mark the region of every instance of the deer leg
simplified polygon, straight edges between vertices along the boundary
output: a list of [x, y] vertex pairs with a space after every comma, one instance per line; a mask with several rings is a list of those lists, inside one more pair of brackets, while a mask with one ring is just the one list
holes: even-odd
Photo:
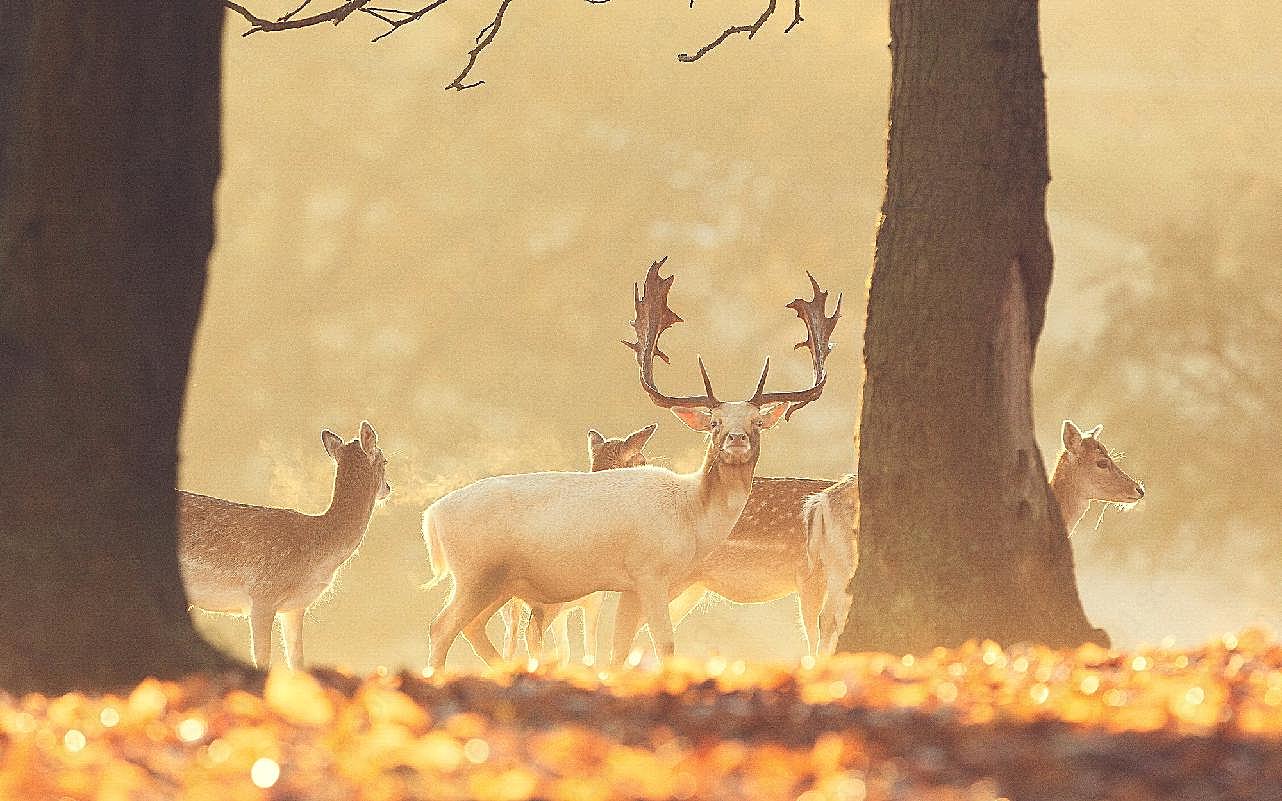
[[515, 655], [520, 619], [523, 613], [523, 603], [520, 599], [512, 598], [500, 608], [500, 613], [504, 626], [504, 633], [502, 657], [506, 662], [512, 660]]
[[610, 657], [610, 664], [617, 667], [628, 658], [638, 629], [641, 610], [640, 601], [636, 593], [632, 591], [625, 591], [620, 596], [616, 617]]
[[703, 599], [707, 592], [705, 585], [696, 583], [686, 588], [681, 592], [670, 602], [669, 607], [674, 630]]
[[[674, 631], [688, 615], [703, 599], [707, 592], [706, 586], [699, 584], [693, 584], [675, 594], [669, 593], [671, 599], [669, 603], [670, 618]], [[648, 643], [642, 635], [639, 622], [633, 636], [634, 640], [633, 647], [645, 648]]]
[[581, 608], [583, 613], [583, 660], [585, 664], [591, 665], [595, 663], [596, 657], [598, 624], [604, 593], [598, 592], [590, 595], [583, 599]]
[[806, 653], [817, 657], [820, 647], [821, 628], [820, 619], [825, 597], [825, 588], [822, 575], [813, 575], [803, 578], [799, 577], [798, 586], [798, 598]]
[[281, 631], [284, 648], [286, 665], [293, 670], [303, 670], [302, 628], [305, 609], [296, 609], [278, 613], [281, 623]]
[[569, 619], [575, 607], [563, 607], [554, 620], [557, 630], [559, 657], [559, 662], [562, 667], [568, 666], [571, 662], [571, 643], [569, 635]]
[[528, 652], [530, 657], [541, 660], [545, 657], [544, 650], [546, 646], [546, 631], [549, 614], [549, 607], [542, 604], [531, 604], [530, 609], [530, 618], [527, 624], [525, 637]]
[[486, 630], [487, 624], [494, 614], [511, 599], [501, 599], [494, 602], [469, 622], [463, 629], [463, 636], [469, 643], [478, 656], [491, 666], [501, 661], [501, 656], [490, 639]]
[[276, 610], [266, 605], [252, 604], [249, 615], [251, 653], [255, 667], [264, 670], [270, 666], [272, 633]]
[[445, 606], [432, 622], [429, 631], [429, 665], [436, 670], [443, 667], [451, 645], [463, 628], [494, 602], [496, 592], [483, 575], [478, 582], [456, 574], [453, 588]]
[[848, 578], [836, 576], [828, 579], [820, 625], [822, 639], [819, 652], [825, 655], [830, 655], [835, 652], [837, 639], [844, 625], [853, 601], [853, 596], [848, 590]]
[[[557, 623], [564, 615], [565, 608], [563, 604], [556, 603], [539, 605], [539, 614], [538, 629], [540, 638], [538, 651], [533, 652], [541, 662], [551, 662], [565, 643], [563, 636], [558, 643]], [[535, 622], [532, 616], [531, 623]]]
[[661, 660], [674, 656], [675, 651], [672, 619], [670, 615], [666, 582], [659, 579], [647, 579], [638, 583], [638, 592], [641, 608], [644, 613], [657, 654]]

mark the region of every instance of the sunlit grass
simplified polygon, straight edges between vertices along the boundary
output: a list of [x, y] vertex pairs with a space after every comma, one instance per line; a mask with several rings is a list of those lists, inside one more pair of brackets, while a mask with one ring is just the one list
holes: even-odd
[[363, 680], [340, 673], [272, 672], [260, 694], [231, 686], [218, 677], [199, 677], [178, 683], [145, 681], [125, 696], [0, 697], [0, 799], [474, 799], [748, 798], [858, 801], [890, 798], [985, 799], [1037, 788], [1049, 798], [1109, 797], [1115, 788], [1132, 798], [1169, 797], [1181, 786], [1209, 793], [1232, 786], [1241, 798], [1282, 778], [1282, 646], [1263, 632], [1247, 631], [1189, 650], [1159, 647], [1124, 653], [1087, 646], [1072, 653], [975, 643], [918, 657], [867, 653], [805, 663], [794, 672], [726, 658], [672, 660], [660, 670], [548, 666], [531, 662], [481, 674], [380, 672]]

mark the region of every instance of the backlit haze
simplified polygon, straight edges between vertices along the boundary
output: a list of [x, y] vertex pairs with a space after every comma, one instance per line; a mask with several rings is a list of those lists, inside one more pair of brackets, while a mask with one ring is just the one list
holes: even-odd
[[[772, 357], [771, 387], [801, 388], [810, 378], [807, 355], [790, 350], [804, 329], [784, 304], [807, 291], [805, 269], [847, 297], [824, 398], [765, 436], [758, 474], [836, 477], [853, 469], [864, 295], [883, 183], [889, 68], [886, 4], [803, 3], [805, 22], [785, 37], [784, 9], [750, 42], [738, 37], [694, 65], [674, 58], [760, 12], [755, 2], [516, 3], [471, 76], [487, 83], [465, 93], [444, 92], [494, 8], [485, 3], [453, 3], [373, 46], [374, 19], [241, 39], [242, 21], [229, 17], [225, 53], [224, 170], [218, 196], [218, 232], [184, 422], [181, 488], [235, 500], [322, 512], [331, 494], [333, 468], [318, 434], [326, 426], [351, 439], [363, 418], [377, 427], [394, 495], [374, 513], [366, 543], [304, 625], [308, 662], [422, 667], [427, 657], [427, 626], [446, 588], [418, 589], [430, 575], [419, 520], [427, 503], [486, 474], [586, 467], [588, 427], [614, 437], [658, 420], [651, 461], [685, 471], [697, 466], [702, 440], [644, 397], [629, 349], [632, 283], [660, 256], [677, 279], [669, 302], [687, 322], [666, 333], [656, 381], [673, 395], [699, 389], [695, 353], [703, 354], [719, 396], [748, 396], [764, 356]], [[1282, 12], [1275, 2], [1075, 2], [1042, 3], [1051, 140], [1050, 219], [1057, 271], [1035, 373], [1036, 422], [1045, 460], [1054, 461], [1061, 419], [1103, 426], [1102, 442], [1127, 454], [1120, 467], [1146, 482], [1148, 496], [1132, 511], [1091, 511], [1072, 539], [1088, 615], [1125, 647], [1172, 637], [1186, 645], [1256, 622], [1282, 629], [1282, 389], [1274, 375], [1282, 357], [1282, 166]], [[794, 598], [760, 606], [705, 605], [677, 630], [677, 651], [795, 662], [803, 651]], [[194, 612], [203, 630], [236, 654], [249, 656], [245, 621]], [[453, 664], [480, 665], [460, 639]]]

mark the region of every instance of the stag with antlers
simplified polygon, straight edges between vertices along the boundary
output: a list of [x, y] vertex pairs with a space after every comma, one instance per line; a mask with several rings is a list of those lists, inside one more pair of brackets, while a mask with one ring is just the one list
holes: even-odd
[[746, 504], [760, 450], [760, 434], [820, 396], [826, 383], [829, 321], [806, 311], [812, 307], [800, 299], [790, 304], [807, 325], [815, 379], [809, 388], [787, 392], [765, 392], [769, 360], [751, 397], [744, 401], [720, 401], [699, 358], [705, 392], [694, 396], [669, 396], [658, 389], [653, 376], [654, 357], [668, 361], [657, 345], [663, 331], [681, 320], [666, 304], [674, 277], [661, 277], [662, 260], [650, 266], [642, 287], [634, 287], [636, 342], [627, 343], [636, 354], [642, 388], [656, 405], [671, 410], [688, 428], [708, 435], [703, 462], [698, 470], [687, 475], [651, 465], [591, 473], [549, 472], [487, 478], [444, 496], [425, 511], [423, 529], [435, 575], [453, 574], [454, 584], [445, 607], [431, 625], [431, 666], [442, 667], [452, 641], [461, 632], [486, 662], [498, 661], [499, 655], [483, 629], [486, 620], [512, 596], [539, 604], [560, 604], [606, 589], [621, 592], [617, 629], [627, 631], [622, 647], [616, 630], [614, 659], [623, 656], [642, 615], [661, 657], [673, 654], [673, 630], [668, 608], [670, 594], [729, 534]]

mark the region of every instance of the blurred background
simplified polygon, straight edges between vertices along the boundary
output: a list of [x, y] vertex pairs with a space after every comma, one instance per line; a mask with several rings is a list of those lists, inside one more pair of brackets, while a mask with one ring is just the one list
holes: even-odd
[[[225, 54], [224, 169], [218, 197], [218, 233], [185, 414], [181, 487], [238, 501], [322, 511], [330, 498], [333, 468], [319, 441], [322, 427], [352, 438], [362, 418], [378, 428], [395, 494], [374, 513], [366, 542], [304, 626], [308, 661], [365, 669], [425, 664], [428, 626], [447, 589], [419, 590], [429, 575], [420, 512], [443, 493], [493, 473], [585, 468], [587, 428], [618, 436], [657, 419], [653, 461], [685, 471], [698, 465], [701, 440], [644, 398], [630, 350], [631, 283], [662, 255], [677, 278], [670, 305], [687, 320], [663, 338], [674, 363], [655, 372], [670, 393], [698, 389], [694, 353], [703, 353], [720, 395], [748, 395], [763, 357], [773, 355], [772, 387], [805, 384], [809, 360], [790, 349], [804, 329], [784, 304], [806, 291], [805, 269], [848, 297], [824, 398], [766, 436], [759, 474], [836, 477], [852, 469], [864, 293], [883, 182], [889, 67], [886, 3], [803, 3], [805, 22], [785, 37], [784, 9], [750, 42], [738, 36], [695, 65], [674, 58], [759, 13], [757, 2], [516, 2], [471, 76], [486, 85], [463, 93], [444, 92], [496, 4], [457, 1], [373, 46], [375, 19], [242, 39], [243, 22], [229, 16]], [[1282, 388], [1273, 375], [1282, 358], [1281, 226], [1282, 14], [1273, 0], [1081, 2], [1042, 4], [1051, 137], [1050, 213], [1057, 271], [1034, 381], [1042, 455], [1053, 463], [1062, 418], [1104, 427], [1103, 442], [1127, 454], [1121, 467], [1146, 482], [1150, 495], [1129, 513], [1093, 509], [1073, 537], [1083, 599], [1092, 620], [1125, 646], [1172, 637], [1184, 644], [1257, 622], [1282, 630]], [[678, 631], [677, 652], [794, 661], [803, 653], [794, 599], [756, 606], [704, 605]], [[244, 657], [249, 648], [245, 621], [193, 612], [208, 637]], [[480, 664], [460, 640], [453, 664]], [[259, 3], [262, 16], [290, 10]]]

